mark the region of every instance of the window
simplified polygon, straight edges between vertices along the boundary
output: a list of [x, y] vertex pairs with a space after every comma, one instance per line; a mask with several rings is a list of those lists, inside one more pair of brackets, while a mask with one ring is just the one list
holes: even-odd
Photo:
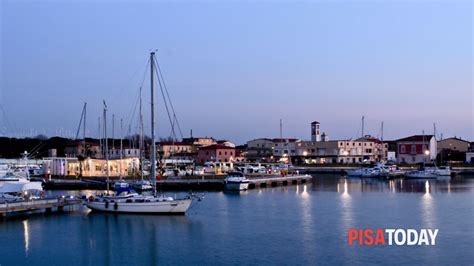
[[359, 146], [361, 146], [361, 143], [359, 143]]
[[227, 155], [227, 151], [225, 151], [224, 154]]
[[223, 152], [219, 151], [219, 155], [222, 155], [222, 153]]
[[367, 146], [367, 143], [364, 143], [364, 146]]
[[411, 152], [412, 154], [416, 154], [416, 145], [411, 145]]
[[209, 155], [209, 153], [210, 152], [206, 151], [206, 155]]
[[413, 163], [414, 162], [416, 162], [416, 157], [414, 155], [412, 158]]
[[406, 149], [405, 145], [401, 145], [400, 148], [400, 153], [406, 153]]
[[355, 143], [352, 143], [352, 146], [355, 146]]
[[230, 153], [231, 157], [233, 154], [232, 150]]

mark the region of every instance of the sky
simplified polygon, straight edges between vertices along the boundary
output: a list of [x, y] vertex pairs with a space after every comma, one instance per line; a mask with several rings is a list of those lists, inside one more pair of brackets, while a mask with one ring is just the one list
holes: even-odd
[[[155, 50], [184, 136], [188, 137], [192, 128], [194, 136], [211, 136], [240, 143], [259, 137], [279, 137], [279, 119], [283, 120], [283, 136], [310, 139], [310, 121], [320, 121], [322, 130], [332, 139], [357, 138], [361, 133], [361, 117], [365, 115], [365, 134], [381, 136], [381, 122], [384, 122], [384, 139], [396, 139], [424, 132], [433, 134], [433, 122], [445, 138], [454, 136], [474, 140], [473, 50], [473, 3], [469, 1], [180, 1], [21, 1], [0, 0], [0, 108], [0, 134], [13, 136], [56, 135], [75, 137], [83, 105], [87, 101], [87, 135], [98, 137], [98, 120], [102, 113], [102, 100], [106, 101], [108, 108], [108, 136], [112, 135], [112, 113], [115, 117], [114, 136], [126, 135], [130, 126], [132, 132], [137, 132], [138, 123], [136, 107], [140, 86], [143, 86], [145, 129], [149, 132], [150, 95], [149, 74], [146, 66], [150, 51]], [[168, 137], [171, 131], [162, 98], [157, 97], [157, 137]], [[120, 118], [124, 123], [121, 131]]]

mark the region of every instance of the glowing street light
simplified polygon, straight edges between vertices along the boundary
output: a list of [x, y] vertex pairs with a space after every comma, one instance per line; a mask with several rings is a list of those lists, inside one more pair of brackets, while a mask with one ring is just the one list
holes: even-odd
[[430, 151], [429, 150], [425, 150], [425, 155], [427, 155], [427, 157], [430, 153]]

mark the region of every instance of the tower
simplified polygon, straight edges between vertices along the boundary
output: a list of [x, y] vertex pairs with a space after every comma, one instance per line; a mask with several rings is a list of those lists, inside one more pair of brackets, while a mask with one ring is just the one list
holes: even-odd
[[311, 140], [314, 141], [318, 142], [321, 141], [320, 128], [320, 123], [316, 121], [313, 121], [311, 124]]

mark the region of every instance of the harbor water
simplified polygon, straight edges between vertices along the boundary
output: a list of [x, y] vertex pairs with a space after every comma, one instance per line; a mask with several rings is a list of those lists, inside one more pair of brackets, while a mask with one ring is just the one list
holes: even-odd
[[[292, 186], [258, 189], [238, 193], [208, 192], [203, 200], [194, 204], [185, 216], [165, 216], [91, 213], [86, 207], [76, 206], [74, 210], [63, 213], [23, 215], [8, 218], [0, 222], [1, 247], [0, 252], [0, 265], [188, 265], [266, 265], [271, 264], [288, 265], [329, 264], [366, 265], [370, 264], [403, 265], [427, 264], [434, 265], [472, 265], [474, 261], [474, 177], [458, 177], [448, 180], [403, 180], [383, 181], [372, 179], [348, 178], [340, 176], [315, 176], [312, 183]], [[347, 233], [350, 228], [365, 228], [440, 229], [434, 246], [348, 246]], [[63, 193], [78, 195], [80, 191], [48, 191], [48, 193]]]

